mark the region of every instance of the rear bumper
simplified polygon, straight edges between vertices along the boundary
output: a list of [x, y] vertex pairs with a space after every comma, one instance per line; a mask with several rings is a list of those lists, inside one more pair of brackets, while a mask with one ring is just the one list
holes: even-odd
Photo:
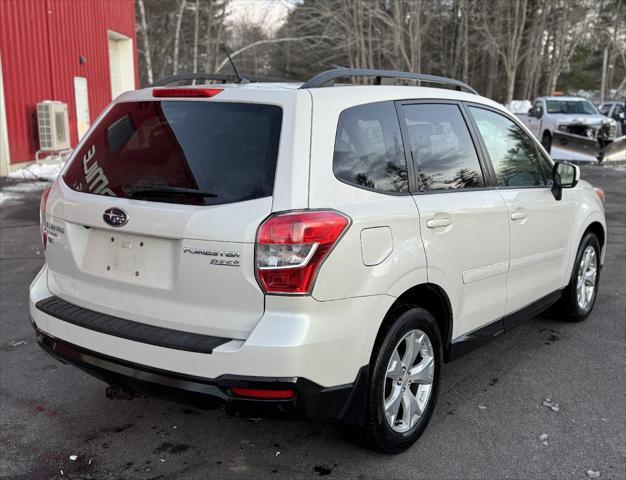
[[[305, 378], [323, 387], [332, 387], [354, 383], [360, 368], [368, 364], [380, 323], [394, 298], [384, 295], [320, 302], [311, 297], [267, 297], [265, 312], [246, 339], [233, 339], [216, 346], [211, 345], [210, 352], [174, 345], [164, 346], [161, 328], [156, 332], [137, 330], [117, 321], [126, 317], [122, 311], [105, 321], [98, 321], [93, 325], [85, 325], [93, 316], [80, 316], [69, 321], [62, 313], [59, 317], [37, 308], [37, 304], [55, 295], [48, 287], [47, 268], [45, 266], [30, 286], [30, 315], [37, 328], [48, 335], [90, 351], [135, 364], [195, 377], [215, 379], [222, 376], [285, 378]], [[99, 308], [73, 301], [72, 304], [95, 313]], [[196, 344], [192, 339], [180, 339], [173, 343]], [[150, 327], [160, 327], [156, 322]], [[210, 323], [210, 311], [206, 320]], [[115, 332], [126, 331], [124, 335]]]
[[[224, 375], [214, 379], [197, 377], [157, 369], [124, 361], [91, 351], [53, 337], [34, 327], [40, 347], [60, 362], [75, 366], [108, 384], [119, 388], [131, 395], [149, 395], [192, 405], [202, 408], [217, 404], [224, 404], [230, 409], [247, 411], [263, 415], [282, 415], [313, 419], [337, 419], [350, 423], [363, 423], [365, 389], [367, 378], [367, 367], [363, 367], [357, 376], [355, 383], [333, 387], [324, 388], [304, 378], [280, 378], [246, 377]], [[285, 389], [294, 390], [294, 396], [287, 400], [266, 400], [242, 398], [233, 394], [231, 389], [235, 387], [257, 389]]]
[[[33, 324], [39, 335], [42, 348], [66, 363], [73, 364], [110, 384], [135, 392], [146, 392], [179, 400], [184, 396], [201, 396], [204, 403], [208, 397], [233, 405], [271, 404], [309, 418], [337, 418], [352, 423], [359, 421], [365, 396], [356, 394], [361, 390], [360, 382], [367, 382], [366, 370], [380, 321], [395, 298], [388, 296], [376, 296], [321, 302], [309, 297], [267, 297], [265, 313], [247, 339], [222, 339], [214, 345], [196, 342], [196, 338], [164, 335], [166, 330], [154, 325], [147, 329], [139, 329], [130, 322], [119, 321], [125, 317], [121, 311], [119, 317], [103, 316], [87, 306], [55, 305], [45, 300], [55, 295], [48, 287], [46, 266], [32, 282], [30, 289], [30, 312]], [[288, 384], [297, 392], [291, 401], [255, 401], [236, 398], [229, 389], [234, 386], [246, 388], [280, 388]]]

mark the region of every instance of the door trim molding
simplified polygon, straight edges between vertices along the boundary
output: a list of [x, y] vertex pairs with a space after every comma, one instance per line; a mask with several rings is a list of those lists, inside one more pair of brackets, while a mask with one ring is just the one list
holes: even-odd
[[462, 272], [462, 279], [464, 284], [467, 284], [486, 279], [495, 276], [508, 273], [509, 267], [509, 261], [504, 261], [498, 263], [479, 267]]
[[514, 271], [529, 267], [538, 264], [542, 263], [561, 257], [565, 256], [565, 248], [556, 249], [547, 251], [511, 260], [510, 263], [509, 271]]

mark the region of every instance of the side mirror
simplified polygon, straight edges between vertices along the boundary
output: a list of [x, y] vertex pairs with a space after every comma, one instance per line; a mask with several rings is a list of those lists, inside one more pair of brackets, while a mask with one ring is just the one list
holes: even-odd
[[618, 112], [617, 116], [619, 120], [624, 121], [625, 117], [625, 113], [623, 112], [619, 113]]
[[535, 117], [536, 115], [536, 111], [534, 107], [532, 107], [528, 110], [527, 115], [530, 117]]
[[580, 170], [578, 166], [565, 162], [556, 162], [553, 168], [552, 175], [553, 179], [552, 192], [556, 200], [561, 200], [562, 196], [562, 189], [575, 187], [578, 183], [580, 178]]

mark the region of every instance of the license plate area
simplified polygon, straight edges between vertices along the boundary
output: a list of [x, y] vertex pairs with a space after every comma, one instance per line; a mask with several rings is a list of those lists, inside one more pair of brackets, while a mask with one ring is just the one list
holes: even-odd
[[174, 254], [176, 247], [177, 241], [173, 240], [141, 235], [121, 233], [92, 228], [88, 230], [87, 238], [81, 259], [81, 269], [86, 273], [111, 280], [141, 285], [148, 287], [170, 289], [173, 285], [173, 280], [175, 260]]

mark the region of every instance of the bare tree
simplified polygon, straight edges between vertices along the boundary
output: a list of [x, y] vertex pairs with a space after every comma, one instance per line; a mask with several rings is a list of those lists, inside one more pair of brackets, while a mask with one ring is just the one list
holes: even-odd
[[[499, 58], [497, 50], [497, 46], [490, 42], [489, 42], [486, 49], [485, 66], [485, 71], [483, 91], [484, 95], [490, 98], [494, 96], [494, 89], [497, 77], [497, 70]], [[492, 5], [488, 2], [482, 2], [483, 10], [481, 13], [484, 18], [489, 20], [492, 26], [495, 31], [500, 31], [500, 19], [501, 3], [496, 1], [493, 5], [493, 9], [491, 9]]]
[[584, 8], [568, 1], [562, 1], [552, 13], [551, 17], [553, 20], [551, 27], [552, 35], [551, 34], [550, 60], [545, 93], [550, 94], [556, 90], [557, 82], [564, 68], [576, 50], [579, 43], [583, 38], [583, 33], [588, 28], [590, 19]]
[[[620, 58], [624, 66], [626, 66], [626, 33], [623, 28], [620, 28], [622, 23], [624, 23], [624, 2], [616, 1], [612, 11], [612, 19], [607, 19], [610, 23], [610, 27], [602, 32], [602, 37], [606, 39], [606, 43], [603, 53], [603, 59], [601, 75], [600, 94], [600, 101], [602, 102], [610, 96], [611, 85], [612, 81], [612, 74], [615, 70], [615, 64]], [[617, 89], [618, 92], [623, 91], [626, 86], [626, 76], [625, 74]], [[620, 43], [620, 36], [623, 38]]]
[[[294, 42], [305, 41], [310, 40], [311, 37], [293, 37], [291, 38], [282, 38], [268, 39], [260, 40], [250, 44], [245, 45], [237, 50], [230, 53], [231, 58], [237, 57], [248, 50], [260, 46], [260, 45], [271, 44], [286, 42]], [[215, 70], [216, 73], [221, 71], [229, 62], [228, 58], [224, 58], [217, 66]]]
[[540, 69], [543, 59], [544, 45], [548, 36], [545, 32], [547, 21], [552, 12], [554, 0], [532, 0], [529, 4], [529, 10], [530, 14], [527, 18], [527, 25], [525, 35], [525, 56], [522, 69], [520, 94], [519, 98], [533, 98], [537, 93], [539, 78], [541, 73]]
[[[531, 98], [540, 93], [571, 89], [601, 89], [606, 97], [616, 95], [614, 87], [626, 88], [626, 29], [623, 0], [290, 0], [287, 17], [281, 25], [271, 29], [272, 20], [259, 21], [258, 15], [229, 18], [229, 0], [136, 0], [138, 35], [142, 49], [140, 53], [140, 72], [142, 83], [173, 72], [205, 70], [211, 72], [224, 70], [227, 62], [219, 48], [222, 43], [229, 45], [243, 73], [304, 79], [322, 70], [336, 66], [406, 70], [458, 78], [477, 87], [484, 95], [504, 101], [520, 98]], [[606, 50], [606, 62], [602, 62]]]
[[145, 8], [143, 0], [137, 0], [137, 3], [139, 11], [141, 29], [142, 37], [143, 48], [142, 52], [145, 60], [147, 79], [150, 84], [153, 83], [153, 75], [151, 53], [150, 49], [149, 34], [147, 25], [146, 18]]
[[193, 73], [197, 73], [198, 57], [198, 49], [199, 27], [199, 18], [200, 4], [200, 0], [196, 0], [194, 8], [195, 9], [194, 14], [194, 31], [193, 54]]
[[174, 75], [178, 73], [178, 64], [179, 54], [180, 36], [181, 28], [184, 10], [186, 6], [186, 0], [179, 0], [179, 3], [176, 15], [176, 27], [174, 37], [173, 63], [173, 73]]
[[[501, 31], [495, 31], [490, 24], [486, 20], [483, 25], [483, 30], [486, 39], [498, 54], [502, 62], [506, 75], [506, 90], [505, 99], [506, 103], [510, 103], [513, 99], [517, 71], [521, 58], [521, 50], [523, 35], [523, 31], [526, 19], [527, 8], [528, 0], [512, 0], [504, 2], [501, 6], [503, 14]], [[496, 0], [496, 3], [501, 3], [503, 0]]]

